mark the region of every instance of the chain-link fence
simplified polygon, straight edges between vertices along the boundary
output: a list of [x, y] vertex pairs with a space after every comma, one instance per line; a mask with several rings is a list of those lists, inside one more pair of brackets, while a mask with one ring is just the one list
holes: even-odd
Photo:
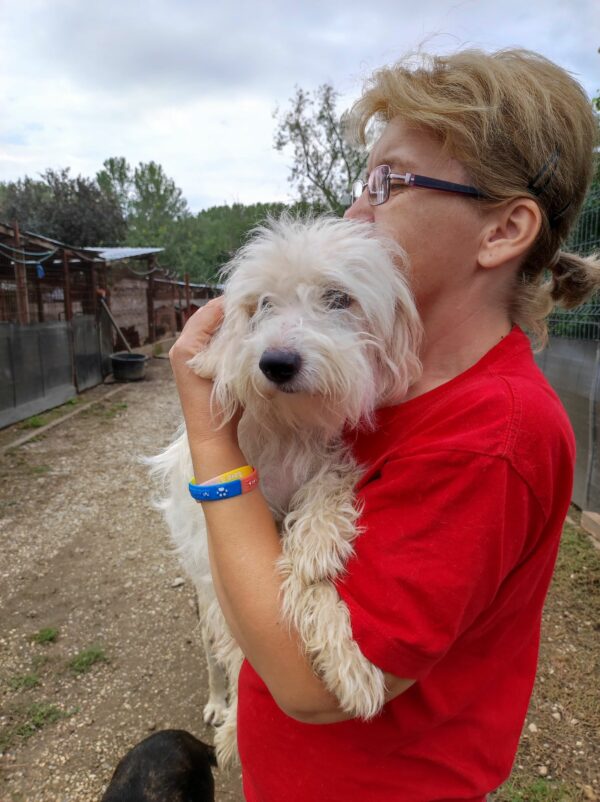
[[[600, 298], [596, 297], [591, 301], [573, 310], [566, 310], [556, 309], [548, 319], [550, 336], [572, 339], [600, 341]], [[567, 242], [566, 249], [584, 256], [600, 251], [600, 189], [588, 195], [578, 220]]]
[[[573, 311], [557, 310], [550, 316], [549, 323], [550, 342], [547, 348], [536, 356], [536, 361], [559, 396], [568, 414], [575, 434], [577, 449], [573, 494], [573, 501], [584, 510], [600, 512], [600, 443], [597, 432], [600, 419], [600, 298], [597, 297]], [[600, 191], [589, 195], [565, 249], [584, 256], [600, 250]]]

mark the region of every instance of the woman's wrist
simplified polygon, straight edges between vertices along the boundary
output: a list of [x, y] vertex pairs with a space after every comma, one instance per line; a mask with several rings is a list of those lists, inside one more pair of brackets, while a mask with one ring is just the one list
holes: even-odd
[[214, 437], [195, 444], [190, 438], [189, 442], [194, 470], [194, 476], [196, 484], [205, 482], [227, 471], [235, 469], [247, 464], [247, 460], [237, 443], [232, 441], [229, 437]]

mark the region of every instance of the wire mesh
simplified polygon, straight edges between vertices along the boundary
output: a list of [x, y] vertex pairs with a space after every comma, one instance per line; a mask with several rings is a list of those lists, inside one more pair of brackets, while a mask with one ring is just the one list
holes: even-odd
[[[31, 264], [28, 256], [24, 259], [17, 254], [15, 258], [0, 250], [0, 321], [11, 322], [49, 322], [65, 320], [67, 316], [67, 306], [65, 302], [65, 275], [62, 259], [49, 259]], [[69, 263], [69, 294], [71, 315], [93, 314], [95, 301], [94, 282], [96, 277], [91, 274], [97, 268], [91, 263], [78, 261]], [[24, 289], [19, 300], [18, 281], [18, 274], [22, 275]]]
[[[553, 336], [571, 339], [594, 340], [600, 340], [600, 298], [597, 294], [590, 302], [582, 305], [574, 310], [555, 309], [547, 320], [549, 334]], [[600, 189], [588, 195], [578, 219], [566, 244], [566, 250], [585, 256], [600, 250]]]

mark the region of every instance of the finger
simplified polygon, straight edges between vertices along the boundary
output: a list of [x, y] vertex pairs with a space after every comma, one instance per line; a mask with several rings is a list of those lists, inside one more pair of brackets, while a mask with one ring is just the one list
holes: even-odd
[[214, 331], [222, 321], [224, 315], [223, 308], [223, 304], [221, 298], [216, 298], [209, 301], [193, 313], [188, 320], [184, 328], [187, 328], [189, 333], [213, 333]]
[[198, 311], [204, 313], [202, 316], [202, 328], [208, 333], [213, 333], [216, 328], [220, 325], [224, 316], [223, 303], [221, 297], [212, 299]]

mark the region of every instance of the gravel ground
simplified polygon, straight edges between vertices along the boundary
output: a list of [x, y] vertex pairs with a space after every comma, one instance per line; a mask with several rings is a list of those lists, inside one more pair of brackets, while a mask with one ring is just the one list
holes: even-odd
[[[211, 743], [212, 731], [201, 722], [207, 680], [191, 585], [182, 579], [176, 558], [168, 549], [167, 531], [158, 513], [150, 508], [150, 490], [145, 468], [136, 462], [136, 455], [156, 453], [168, 441], [177, 424], [179, 407], [167, 359], [149, 362], [148, 381], [125, 385], [122, 391], [0, 458], [0, 605], [2, 617], [0, 669], [2, 774], [0, 785], [0, 802], [91, 802], [99, 799], [121, 755], [156, 729], [182, 728]], [[217, 776], [217, 800], [242, 800], [239, 770]], [[92, 649], [90, 669], [77, 674], [70, 664], [77, 654]], [[58, 630], [55, 640], [39, 644], [31, 636], [49, 627]], [[2, 433], [1, 443], [17, 439], [22, 433], [16, 427]], [[100, 397], [107, 388], [97, 388], [81, 398]]]
[[[136, 462], [137, 455], [156, 453], [168, 441], [178, 422], [179, 407], [167, 359], [149, 362], [148, 380], [123, 386], [122, 391], [102, 401], [109, 387], [93, 388], [80, 399], [98, 403], [15, 450], [0, 456], [0, 608], [2, 612], [0, 636], [0, 802], [98, 802], [120, 756], [152, 731], [180, 727], [211, 743], [213, 733], [200, 720], [208, 682], [198, 635], [193, 591], [168, 548], [167, 531], [158, 513], [151, 509], [147, 470]], [[572, 508], [545, 610], [538, 675], [511, 780], [494, 795], [495, 802], [580, 802], [600, 800], [600, 557], [579, 525], [578, 510]], [[238, 770], [217, 775], [217, 802], [243, 801]], [[24, 434], [16, 427], [0, 432], [0, 449]], [[90, 669], [77, 673], [71, 664], [82, 652], [87, 653]], [[51, 627], [52, 631], [38, 642], [31, 636]]]

